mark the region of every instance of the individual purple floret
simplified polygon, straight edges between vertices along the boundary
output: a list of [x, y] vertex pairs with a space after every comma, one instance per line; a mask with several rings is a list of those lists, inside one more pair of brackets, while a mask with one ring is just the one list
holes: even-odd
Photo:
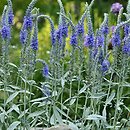
[[23, 24], [24, 28], [28, 29], [32, 29], [33, 23], [32, 17], [30, 16], [25, 16], [24, 19], [24, 24], [23, 22], [24, 26]]
[[27, 30], [22, 29], [20, 32], [20, 41], [23, 45], [26, 41], [27, 37]]
[[43, 76], [48, 77], [49, 75], [49, 70], [48, 65], [45, 65], [43, 68], [42, 72]]
[[11, 25], [13, 24], [14, 17], [13, 10], [11, 8], [8, 13], [8, 24]]
[[31, 43], [31, 48], [36, 51], [37, 49], [38, 51], [38, 38], [33, 36]]
[[105, 42], [104, 36], [98, 36], [96, 40], [97, 40], [96, 43], [97, 48], [98, 47], [102, 47], [104, 44], [104, 40]]
[[63, 37], [67, 37], [68, 35], [68, 26], [67, 25], [63, 25], [59, 28], [61, 28], [61, 33]]
[[73, 47], [74, 44], [74, 46], [78, 44], [78, 40], [77, 42], [78, 38], [77, 40], [77, 34], [75, 33], [73, 34], [72, 35], [70, 39], [70, 43]]
[[84, 33], [84, 25], [79, 23], [78, 23], [77, 27], [77, 31], [78, 35], [83, 35]]
[[122, 48], [123, 55], [124, 54], [128, 54], [129, 56], [130, 52], [130, 45], [128, 44], [124, 44]]
[[115, 14], [118, 14], [121, 8], [123, 7], [122, 4], [121, 4], [117, 2], [115, 3], [113, 3], [111, 7], [111, 12]]
[[120, 46], [121, 42], [120, 36], [118, 32], [114, 34], [113, 35], [112, 39], [111, 42], [112, 40], [112, 45], [113, 47], [118, 46]]
[[100, 64], [103, 63], [103, 59], [104, 59], [103, 55], [103, 51], [101, 50], [99, 54], [98, 61]]
[[116, 27], [117, 26], [112, 25], [114, 26], [111, 26], [111, 31], [114, 32]]
[[104, 26], [102, 30], [103, 34], [108, 34], [109, 32], [109, 28], [110, 27], [106, 26], [105, 27]]
[[101, 67], [101, 69], [102, 73], [106, 73], [104, 72], [108, 71], [110, 64], [110, 62], [106, 59], [102, 62]]
[[94, 36], [92, 35], [86, 35], [85, 39], [84, 44], [86, 47], [94, 47]]
[[61, 29], [59, 27], [55, 32], [55, 38], [59, 41], [61, 37]]
[[51, 40], [53, 47], [55, 44], [55, 40], [56, 42], [55, 35], [55, 34], [51, 32]]
[[129, 25], [125, 25], [124, 28], [124, 33], [126, 37], [127, 37], [130, 31], [130, 26]]
[[4, 25], [1, 30], [1, 35], [4, 40], [12, 38], [11, 37], [11, 31], [9, 26]]

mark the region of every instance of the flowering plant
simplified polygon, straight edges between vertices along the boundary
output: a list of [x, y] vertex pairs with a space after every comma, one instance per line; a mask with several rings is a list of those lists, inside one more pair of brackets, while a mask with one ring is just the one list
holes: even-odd
[[[129, 116], [130, 108], [129, 104], [127, 102], [130, 97], [129, 91], [130, 87], [129, 79], [130, 61], [130, 16], [130, 0], [128, 1], [127, 12], [123, 14], [123, 6], [118, 3], [114, 3], [111, 8], [112, 13], [116, 14], [117, 20], [117, 25], [112, 26], [112, 34], [110, 30], [109, 19], [109, 14], [104, 13], [104, 19], [99, 28], [94, 31], [91, 15], [91, 10], [95, 0], [92, 0], [90, 4], [86, 3], [84, 12], [75, 26], [70, 16], [67, 16], [61, 0], [57, 0], [61, 10], [58, 12], [59, 18], [58, 28], [55, 28], [54, 23], [50, 17], [46, 15], [40, 14], [39, 9], [35, 7], [35, 3], [39, 0], [32, 0], [27, 9], [23, 20], [23, 24], [20, 33], [21, 50], [20, 63], [18, 66], [10, 62], [9, 55], [10, 41], [13, 37], [12, 31], [14, 15], [11, 0], [7, 0], [8, 4], [4, 8], [1, 21], [0, 30], [0, 34], [2, 42], [2, 49], [1, 47], [2, 54], [0, 57], [0, 92], [4, 95], [0, 104], [0, 130], [6, 130], [29, 130], [33, 127], [48, 127], [52, 125], [65, 123], [69, 125], [72, 130], [100, 130], [111, 129], [116, 130], [124, 128], [128, 129], [130, 120]], [[44, 18], [49, 21], [51, 29], [50, 35], [51, 39], [50, 62], [45, 61], [42, 59], [37, 59], [38, 47], [39, 42], [38, 39], [38, 19]], [[43, 81], [35, 81], [35, 74], [42, 72]], [[66, 44], [70, 44], [70, 49], [67, 54]], [[42, 68], [37, 69], [36, 65], [42, 63]], [[122, 15], [125, 15], [126, 21], [121, 21]], [[36, 97], [36, 93], [41, 93], [41, 97]], [[69, 37], [70, 43], [65, 40]], [[112, 44], [112, 49], [107, 48]], [[16, 74], [14, 79], [12, 72]], [[85, 27], [85, 26], [87, 26], [87, 31]]]

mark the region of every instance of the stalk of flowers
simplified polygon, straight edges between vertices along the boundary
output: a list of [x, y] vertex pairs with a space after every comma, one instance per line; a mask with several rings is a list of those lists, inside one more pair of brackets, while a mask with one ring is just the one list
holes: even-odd
[[[28, 68], [28, 77], [31, 77], [28, 79], [33, 80], [34, 75], [35, 71], [36, 59], [38, 47], [38, 20], [39, 10], [35, 8], [36, 12], [36, 14], [32, 16], [34, 16], [33, 20], [34, 18], [34, 25], [32, 30], [32, 34], [30, 46], [29, 50], [30, 49], [28, 57], [29, 63], [27, 70]], [[31, 96], [32, 92], [32, 88], [33, 84], [29, 84], [29, 91], [30, 93], [28, 101], [29, 99], [29, 114], [30, 114], [32, 110], [30, 100], [31, 102], [32, 94]]]
[[92, 76], [91, 71], [92, 73], [91, 69], [93, 68], [93, 64], [92, 53], [94, 46], [94, 35], [93, 26], [90, 13], [91, 8], [94, 2], [94, 0], [93, 0], [89, 6], [86, 4], [87, 8], [87, 16], [86, 14], [87, 18], [87, 22], [88, 32], [86, 36], [85, 37], [84, 42], [84, 46], [87, 47], [88, 47], [89, 57], [88, 55], [89, 60], [88, 58], [87, 69], [88, 67], [87, 71], [89, 78], [87, 78], [91, 80]]
[[[115, 64], [114, 69], [116, 70], [116, 74], [117, 74], [115, 78], [115, 81], [119, 83], [119, 85], [117, 87], [116, 103], [115, 107], [115, 111], [113, 125], [115, 129], [118, 121], [118, 116], [119, 112], [121, 115], [121, 111], [118, 111], [118, 103], [121, 102], [122, 95], [123, 91], [122, 83], [124, 82], [124, 77], [122, 77], [122, 73], [124, 73], [124, 68], [125, 64], [121, 64], [125, 62], [123, 60], [126, 58], [124, 57], [123, 56], [122, 51], [124, 47], [123, 45], [123, 48], [122, 49], [121, 38], [119, 33], [120, 29], [120, 28], [117, 27], [115, 31], [114, 38], [113, 36], [112, 42], [114, 49], [114, 66]], [[121, 16], [123, 9], [124, 8], [120, 9], [120, 11], [118, 17], [117, 26], [121, 24]], [[124, 25], [126, 26], [130, 23], [129, 22]], [[124, 37], [124, 41], [126, 41], [126, 38], [125, 39]], [[126, 35], [127, 38], [127, 32], [126, 33], [125, 31]]]
[[[76, 74], [78, 72], [75, 71], [76, 61], [75, 63], [76, 55], [76, 50], [78, 47], [78, 37], [77, 30], [77, 26], [74, 25], [70, 18], [69, 18], [65, 15], [61, 13], [60, 13], [69, 23], [70, 27], [71, 25], [71, 30], [72, 32], [70, 38], [70, 43], [72, 50], [71, 51], [69, 65], [69, 83], [70, 81], [69, 94], [70, 103], [71, 105], [72, 91], [72, 87], [73, 85], [72, 86], [73, 82], [72, 81], [74, 73]], [[68, 108], [67, 115], [68, 117], [69, 114], [69, 110]], [[68, 120], [68, 119], [69, 118], [65, 119]], [[77, 108], [76, 109], [77, 111]], [[76, 116], [75, 117], [76, 119]]]
[[[2, 54], [1, 69], [2, 69], [4, 73], [3, 72], [3, 76], [0, 77], [2, 78], [4, 85], [3, 84], [4, 88], [4, 101], [3, 108], [6, 112], [6, 99], [9, 95], [9, 92], [7, 90], [8, 85], [10, 81], [9, 82], [10, 75], [8, 63], [9, 63], [9, 49], [11, 37], [11, 28], [10, 21], [12, 22], [13, 22], [13, 18], [15, 18], [10, 16], [13, 16], [13, 12], [12, 14], [8, 13], [11, 12], [8, 10], [12, 10], [12, 3], [10, 0], [10, 4], [7, 0], [8, 4], [9, 5], [5, 5], [2, 16], [1, 25], [0, 35], [2, 39]], [[8, 116], [7, 118], [4, 114], [4, 121], [3, 125], [4, 125], [6, 129], [8, 126], [8, 125], [6, 121], [8, 120]], [[10, 17], [10, 20], [9, 19]]]
[[8, 60], [8, 54], [9, 44], [11, 37], [11, 30], [8, 23], [8, 16], [9, 18], [8, 12], [8, 8], [10, 7], [6, 6], [5, 5], [2, 16], [1, 29], [1, 37], [3, 42], [2, 43], [2, 53], [3, 59], [2, 57], [3, 61], [2, 59], [3, 65], [4, 65], [8, 63], [9, 61], [8, 62], [9, 58]]
[[7, 20], [8, 18], [8, 23], [10, 27], [13, 25], [14, 14], [13, 14], [12, 1], [11, 0], [7, 0], [8, 4], [8, 16]]
[[[46, 120], [48, 123], [47, 122], [47, 127], [49, 127], [51, 116], [52, 107], [50, 103], [51, 101], [53, 104], [52, 100], [53, 100], [51, 96], [52, 96], [53, 91], [51, 91], [50, 80], [51, 76], [50, 78], [51, 75], [49, 71], [49, 67], [47, 63], [43, 60], [41, 59], [37, 59], [36, 62], [42, 63], [42, 67], [43, 66], [41, 70], [43, 78], [44, 78], [44, 82], [41, 83], [41, 88], [40, 89], [43, 93], [43, 97], [46, 97], [45, 104], [42, 109], [45, 109], [45, 112], [47, 116]], [[43, 121], [43, 124], [42, 124], [44, 128], [45, 124], [44, 119]], [[43, 115], [45, 116], [44, 113]]]
[[38, 18], [39, 19], [43, 17], [44, 18], [48, 20], [50, 24], [51, 30], [50, 36], [51, 38], [51, 44], [52, 46], [50, 56], [50, 72], [52, 76], [53, 77], [54, 77], [55, 71], [54, 60], [55, 62], [54, 58], [55, 60], [54, 56], [55, 58], [55, 46], [56, 42], [55, 35], [55, 29], [53, 20], [48, 16], [46, 15], [39, 15]]
[[102, 29], [101, 28], [103, 35], [104, 33], [104, 41], [103, 52], [104, 56], [107, 55], [108, 51], [108, 40], [109, 34], [108, 36], [109, 32], [109, 28], [108, 21], [109, 23], [109, 18], [107, 13], [104, 13], [104, 20], [101, 26], [103, 27], [101, 27]]
[[34, 6], [37, 1], [38, 0], [32, 0], [28, 7], [26, 11], [26, 15], [24, 17], [23, 25], [20, 32], [20, 40], [22, 44], [21, 57], [20, 65], [22, 70], [23, 70], [25, 76], [26, 74], [26, 76], [29, 75], [25, 72], [29, 72], [25, 70], [27, 69], [28, 71], [27, 67], [29, 64], [28, 57], [29, 59], [30, 52], [29, 54], [30, 50], [30, 42], [32, 29], [34, 25], [33, 24], [33, 18], [32, 11]]
[[[61, 57], [64, 57], [65, 54], [64, 54], [66, 43], [66, 38], [68, 35], [68, 24], [65, 18], [60, 14], [59, 15], [59, 26], [61, 38], [61, 43], [62, 41], [61, 48]], [[65, 11], [61, 0], [57, 0], [59, 4], [60, 8], [60, 13], [61, 13], [65, 15]]]
[[79, 91], [82, 84], [83, 77], [82, 75], [83, 69], [85, 62], [84, 63], [85, 58], [84, 53], [84, 43], [83, 45], [84, 41], [84, 21], [86, 17], [87, 11], [87, 7], [86, 7], [84, 12], [79, 21], [78, 20], [78, 24], [76, 26], [77, 39], [78, 45], [77, 43], [78, 48], [77, 46], [78, 50], [77, 54], [78, 58], [77, 56], [76, 67], [77, 68], [76, 71], [78, 68], [78, 72], [75, 74], [78, 76], [77, 79], [77, 97], [75, 111], [76, 115], [75, 113], [75, 123], [77, 119], [78, 110], [79, 98], [80, 98]]
[[76, 67], [81, 67], [82, 69], [85, 58], [84, 60], [85, 57], [84, 54], [84, 43], [83, 45], [84, 41], [84, 21], [86, 17], [87, 13], [87, 7], [86, 7], [84, 12], [79, 21], [78, 22], [77, 26], [76, 24], [76, 28], [78, 43], [78, 50], [79, 48], [78, 57], [78, 63], [76, 64], [80, 65]]
[[[113, 49], [114, 53], [113, 51], [114, 55], [114, 68], [116, 69], [121, 67], [121, 64], [122, 60], [121, 62], [122, 57], [120, 56], [122, 56], [121, 51], [122, 53], [121, 48], [121, 42], [122, 42], [120, 34], [120, 27], [116, 29], [115, 32], [112, 37], [112, 43]], [[123, 8], [119, 11], [118, 19], [117, 20], [117, 25], [121, 23], [121, 19]]]
[[[66, 29], [64, 30], [62, 25], [62, 21], [58, 28], [59, 29], [55, 30], [53, 21], [52, 20], [49, 16], [44, 15], [40, 15], [39, 18], [43, 17], [49, 20], [51, 27], [51, 39], [52, 45], [50, 57], [50, 74], [51, 78], [50, 76], [49, 81], [51, 83], [52, 91], [55, 93], [57, 93], [58, 89], [57, 91], [57, 85], [59, 84], [58, 82], [60, 81], [62, 73], [61, 71], [61, 67], [62, 67], [60, 63], [61, 57], [63, 58], [62, 55], [62, 44], [64, 44], [63, 41], [63, 36], [65, 40], [65, 37], [64, 37], [67, 32]], [[58, 100], [55, 94], [54, 97], [53, 95], [50, 96], [53, 96], [52, 99], [53, 97], [52, 104], [55, 104], [52, 106], [56, 107], [57, 100]], [[56, 124], [56, 116], [54, 113], [54, 121]], [[50, 111], [52, 107], [50, 105]], [[60, 91], [59, 93], [61, 93]]]
[[[27, 99], [26, 101], [27, 93], [27, 80], [29, 80], [29, 78], [33, 78], [29, 76], [32, 76], [32, 72], [31, 75], [29, 71], [31, 67], [31, 71], [33, 68], [34, 70], [34, 65], [32, 69], [31, 66], [32, 68], [32, 63], [33, 65], [35, 64], [34, 61], [35, 63], [36, 52], [38, 48], [38, 44], [37, 33], [38, 29], [37, 31], [37, 18], [35, 22], [36, 23], [34, 23], [32, 11], [34, 6], [37, 1], [38, 0], [32, 0], [28, 7], [26, 11], [26, 15], [24, 16], [24, 20], [22, 28], [20, 32], [20, 41], [22, 44], [21, 56], [20, 63], [20, 76], [22, 77], [21, 79], [21, 89], [24, 86], [24, 90], [23, 105], [23, 110], [24, 114], [23, 121], [21, 124], [23, 124], [23, 128], [26, 129], [28, 125], [27, 122], [27, 115], [26, 111], [27, 107]], [[32, 36], [32, 40], [31, 37], [32, 32], [33, 26], [34, 28], [34, 32]], [[23, 81], [22, 79], [24, 79], [24, 84], [23, 86]], [[31, 85], [30, 88], [28, 89], [31, 89]], [[30, 43], [30, 41], [31, 42], [31, 46]], [[21, 110], [22, 112], [22, 107]], [[31, 41], [29, 40], [31, 39]], [[20, 96], [22, 96], [21, 94]], [[37, 16], [37, 13], [36, 14]]]
[[69, 63], [70, 65], [69, 69], [70, 73], [71, 75], [73, 71], [74, 73], [75, 66], [74, 68], [75, 64], [74, 66], [75, 60], [75, 52], [78, 46], [77, 32], [77, 28], [76, 27], [73, 23], [72, 20], [65, 15], [61, 13], [60, 13], [68, 22], [71, 27], [71, 31], [72, 31], [70, 38], [70, 44], [72, 48], [71, 55], [70, 53], [70, 58], [71, 58]]

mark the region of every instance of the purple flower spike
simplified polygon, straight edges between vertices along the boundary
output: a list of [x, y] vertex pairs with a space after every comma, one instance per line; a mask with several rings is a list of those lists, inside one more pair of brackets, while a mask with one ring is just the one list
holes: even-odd
[[108, 71], [110, 64], [110, 62], [109, 61], [105, 59], [102, 63], [101, 66], [101, 70], [104, 74], [107, 70]]
[[97, 47], [102, 47], [104, 44], [104, 40], [105, 42], [104, 36], [98, 36], [97, 39], [97, 43], [96, 41]]
[[77, 34], [75, 33], [71, 36], [70, 43], [72, 45], [77, 45], [78, 43], [77, 38]]
[[85, 39], [84, 44], [86, 47], [94, 47], [94, 36], [92, 35], [86, 35]]
[[23, 45], [26, 41], [27, 37], [27, 30], [23, 30], [23, 28], [20, 33], [20, 41]]
[[45, 65], [43, 68], [42, 72], [43, 76], [48, 77], [49, 75], [49, 70], [48, 65]]
[[9, 9], [8, 18], [8, 24], [11, 25], [13, 24], [14, 16], [12, 8], [10, 11]]
[[105, 34], [109, 34], [109, 27], [107, 26], [106, 25], [103, 29], [103, 33]]
[[118, 46], [120, 46], [121, 42], [121, 41], [119, 33], [115, 33], [113, 36], [111, 42], [112, 40], [112, 45], [113, 47]]
[[118, 3], [113, 3], [111, 7], [111, 12], [115, 14], [118, 14], [121, 8], [123, 7], [122, 4], [121, 4], [117, 2]]
[[128, 54], [129, 56], [130, 52], [130, 45], [128, 44], [124, 44], [122, 48], [123, 55], [124, 54]]
[[61, 25], [61, 32], [62, 36], [67, 37], [68, 35], [68, 26], [67, 25], [63, 25], [62, 27]]
[[27, 17], [26, 15], [24, 18], [24, 27], [27, 29], [32, 29], [33, 23], [32, 17], [30, 16]]
[[31, 48], [36, 51], [37, 49], [38, 51], [38, 41], [37, 37], [33, 37], [32, 40], [31, 44]]
[[77, 32], [80, 36], [80, 34], [84, 34], [84, 25], [82, 24], [78, 24], [77, 27]]
[[9, 26], [4, 25], [1, 30], [1, 35], [4, 40], [6, 39], [10, 39], [11, 37], [11, 31]]
[[129, 36], [128, 35], [130, 31], [130, 26], [129, 25], [125, 25], [124, 28], [124, 32], [125, 36]]
[[61, 37], [61, 29], [59, 27], [59, 29], [55, 31], [55, 38], [59, 41]]

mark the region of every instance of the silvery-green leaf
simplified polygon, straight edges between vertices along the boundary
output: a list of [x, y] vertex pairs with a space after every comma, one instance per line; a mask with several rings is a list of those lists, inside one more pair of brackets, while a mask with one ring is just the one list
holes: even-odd
[[0, 86], [3, 86], [4, 84], [4, 83], [0, 81]]
[[70, 101], [70, 105], [73, 105], [75, 103], [76, 99], [77, 98], [72, 98]]
[[70, 71], [67, 71], [64, 75], [64, 79], [69, 75]]
[[124, 105], [123, 105], [126, 110], [130, 113], [130, 109]]
[[61, 79], [61, 85], [63, 89], [66, 81], [66, 80], [62, 78]]
[[37, 111], [29, 114], [27, 118], [35, 117], [43, 114], [45, 111], [41, 110], [42, 111]]
[[8, 130], [13, 130], [17, 128], [17, 126], [22, 122], [16, 121], [12, 123], [7, 129]]
[[94, 114], [91, 115], [90, 114], [87, 118], [87, 120], [104, 120], [106, 118], [100, 115]]
[[86, 85], [85, 83], [84, 87], [81, 88], [79, 92], [79, 94], [84, 93], [86, 90], [90, 85]]
[[91, 111], [89, 106], [88, 109], [87, 107], [85, 111], [84, 109], [83, 117], [86, 118], [87, 118]]
[[57, 111], [66, 117], [71, 120], [71, 118], [64, 112], [57, 107], [56, 106]]
[[73, 130], [79, 130], [77, 126], [73, 123], [69, 121], [69, 127]]
[[106, 101], [105, 105], [106, 104], [110, 104], [114, 97], [115, 97], [115, 93], [113, 91]]
[[28, 112], [28, 109], [26, 109], [24, 113], [24, 111], [19, 115], [18, 119], [22, 118], [24, 115], [24, 114]]
[[20, 90], [21, 88], [17, 86], [11, 85], [8, 86], [15, 90]]
[[16, 92], [11, 95], [9, 97], [6, 102], [6, 104], [7, 104], [15, 98], [19, 93], [20, 92]]
[[94, 98], [98, 99], [99, 98], [104, 98], [102, 97], [106, 96], [106, 94], [102, 92], [101, 93], [97, 93], [91, 96], [90, 97], [90, 98]]
[[13, 67], [18, 69], [18, 68], [15, 64], [11, 63], [9, 63], [7, 64]]
[[4, 113], [0, 113], [0, 119], [1, 123], [4, 123], [5, 119], [5, 114]]
[[53, 91], [52, 94], [52, 96], [57, 96], [58, 95], [57, 91]]
[[13, 104], [13, 107], [12, 105], [13, 110], [14, 110], [18, 113], [20, 114], [20, 111], [18, 105]]
[[33, 85], [35, 85], [37, 83], [33, 80], [28, 80], [28, 84]]
[[48, 99], [48, 97], [44, 97], [40, 98], [37, 98], [30, 101], [31, 102], [37, 102], [42, 101]]
[[54, 118], [56, 118], [61, 125], [62, 122], [63, 124], [62, 119], [60, 115], [55, 106], [53, 106], [53, 108]]
[[106, 118], [106, 105], [105, 104], [102, 114], [104, 115], [102, 116]]
[[54, 118], [54, 112], [50, 119], [50, 124], [53, 125], [55, 124], [54, 121], [55, 123]]

